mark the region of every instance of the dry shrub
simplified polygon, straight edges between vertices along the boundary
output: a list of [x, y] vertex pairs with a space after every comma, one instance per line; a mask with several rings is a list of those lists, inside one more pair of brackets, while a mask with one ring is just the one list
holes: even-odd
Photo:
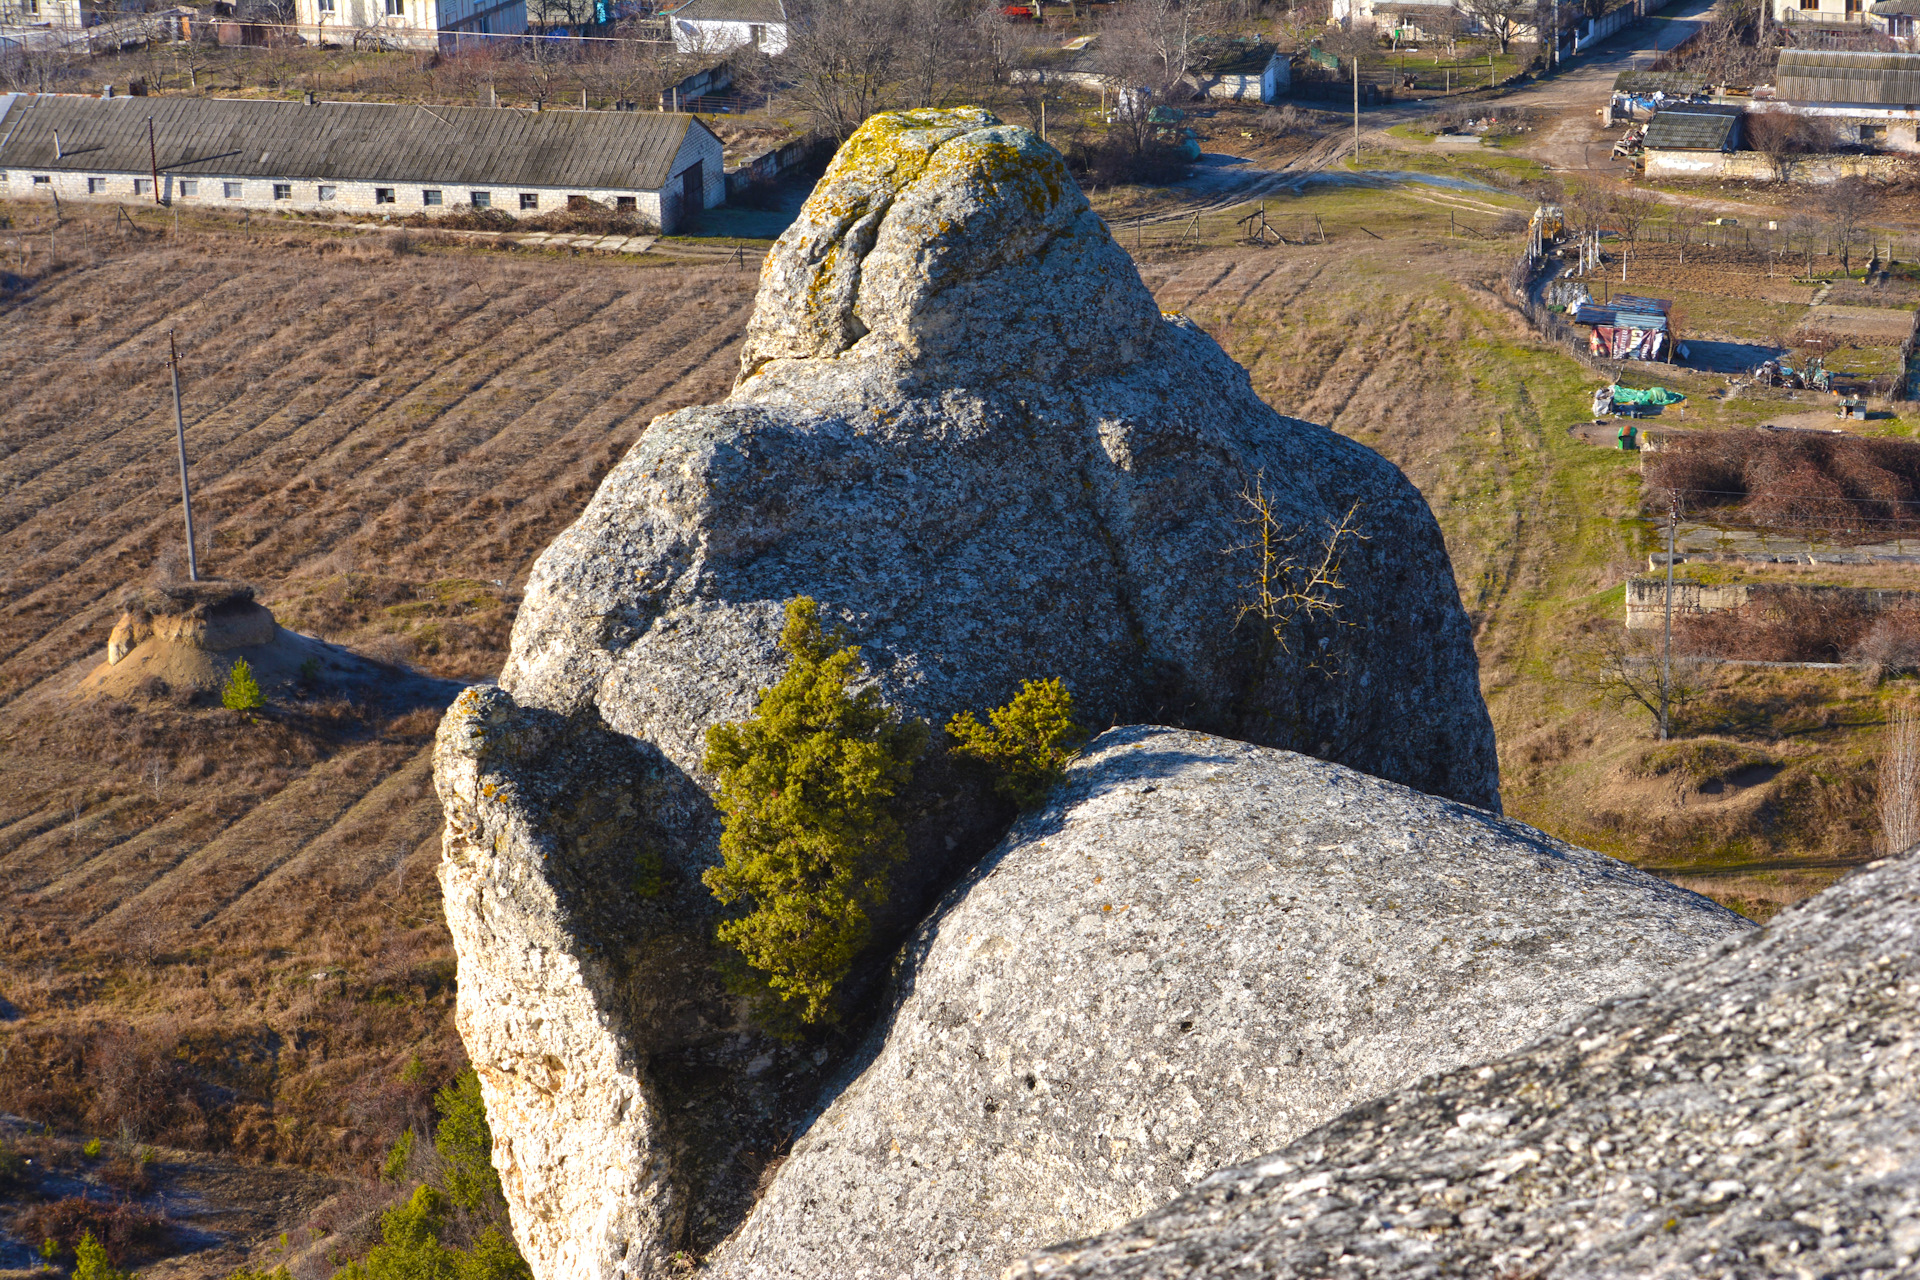
[[1676, 651], [1695, 656], [1778, 662], [1845, 662], [1875, 621], [1875, 614], [1859, 596], [1846, 592], [1777, 592], [1734, 610], [1675, 615], [1674, 640]]
[[1712, 512], [1720, 519], [1766, 528], [1813, 529], [1861, 537], [1920, 530], [1920, 442], [1821, 434], [1779, 434], [1756, 431], [1709, 433], [1679, 437], [1645, 458], [1649, 500], [1663, 508], [1670, 494], [1679, 497], [1683, 510]]
[[585, 197], [570, 197], [567, 206], [563, 209], [521, 220], [519, 226], [524, 229], [561, 233], [617, 235], [655, 234], [660, 228], [649, 219], [643, 218], [636, 210], [616, 208]]
[[172, 1240], [171, 1226], [163, 1214], [129, 1203], [106, 1204], [84, 1197], [76, 1196], [31, 1206], [14, 1217], [9, 1234], [34, 1243], [52, 1239], [58, 1245], [63, 1259], [70, 1259], [83, 1236], [90, 1233], [102, 1244], [110, 1261], [117, 1266], [153, 1256], [165, 1250]]
[[1895, 609], [1886, 611], [1875, 617], [1847, 653], [1847, 660], [1871, 664], [1882, 674], [1905, 674], [1920, 670], [1920, 609]]
[[1314, 113], [1303, 111], [1293, 104], [1286, 104], [1279, 107], [1270, 107], [1260, 113], [1254, 120], [1254, 127], [1274, 138], [1305, 137], [1319, 137], [1325, 130], [1323, 119]]

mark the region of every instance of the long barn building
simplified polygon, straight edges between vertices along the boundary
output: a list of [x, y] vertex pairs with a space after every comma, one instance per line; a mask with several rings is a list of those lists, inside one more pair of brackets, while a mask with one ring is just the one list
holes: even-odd
[[15, 199], [49, 198], [353, 214], [433, 214], [463, 206], [497, 209], [519, 218], [562, 209], [576, 196], [629, 210], [671, 232], [690, 214], [725, 200], [724, 150], [718, 137], [694, 116], [677, 113], [562, 111], [360, 103], [0, 94], [0, 193]]

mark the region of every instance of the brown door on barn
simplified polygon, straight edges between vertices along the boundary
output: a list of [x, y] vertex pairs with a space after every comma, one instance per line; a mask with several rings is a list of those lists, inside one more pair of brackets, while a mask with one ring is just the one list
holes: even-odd
[[682, 217], [688, 216], [703, 209], [704, 179], [704, 161], [697, 161], [682, 173]]

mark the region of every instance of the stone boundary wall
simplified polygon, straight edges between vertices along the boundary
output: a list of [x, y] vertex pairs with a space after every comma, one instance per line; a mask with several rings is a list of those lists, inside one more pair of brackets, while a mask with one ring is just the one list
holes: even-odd
[[[1676, 578], [1673, 584], [1673, 606], [1675, 615], [1731, 611], [1766, 598], [1791, 594], [1845, 596], [1873, 611], [1920, 606], [1920, 591], [1756, 583], [1746, 584], [1708, 584]], [[1657, 629], [1664, 625], [1666, 580], [1662, 576], [1629, 578], [1625, 594], [1625, 624], [1628, 630]]]
[[[1646, 177], [1712, 178], [1762, 182], [1780, 181], [1772, 163], [1761, 152], [1648, 151], [1645, 156]], [[1828, 185], [1844, 177], [1858, 176], [1887, 181], [1909, 170], [1910, 158], [1891, 155], [1824, 155], [1797, 160], [1791, 167], [1785, 180], [1802, 185]]]

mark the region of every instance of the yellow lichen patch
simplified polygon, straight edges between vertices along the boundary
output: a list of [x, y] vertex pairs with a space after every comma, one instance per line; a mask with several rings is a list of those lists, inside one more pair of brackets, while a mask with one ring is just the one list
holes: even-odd
[[966, 135], [947, 142], [935, 154], [921, 179], [938, 181], [955, 174], [988, 186], [996, 196], [1014, 206], [1024, 205], [1026, 212], [1036, 219], [1045, 217], [1067, 197], [1069, 179], [1059, 154], [1029, 135], [1006, 130]]

